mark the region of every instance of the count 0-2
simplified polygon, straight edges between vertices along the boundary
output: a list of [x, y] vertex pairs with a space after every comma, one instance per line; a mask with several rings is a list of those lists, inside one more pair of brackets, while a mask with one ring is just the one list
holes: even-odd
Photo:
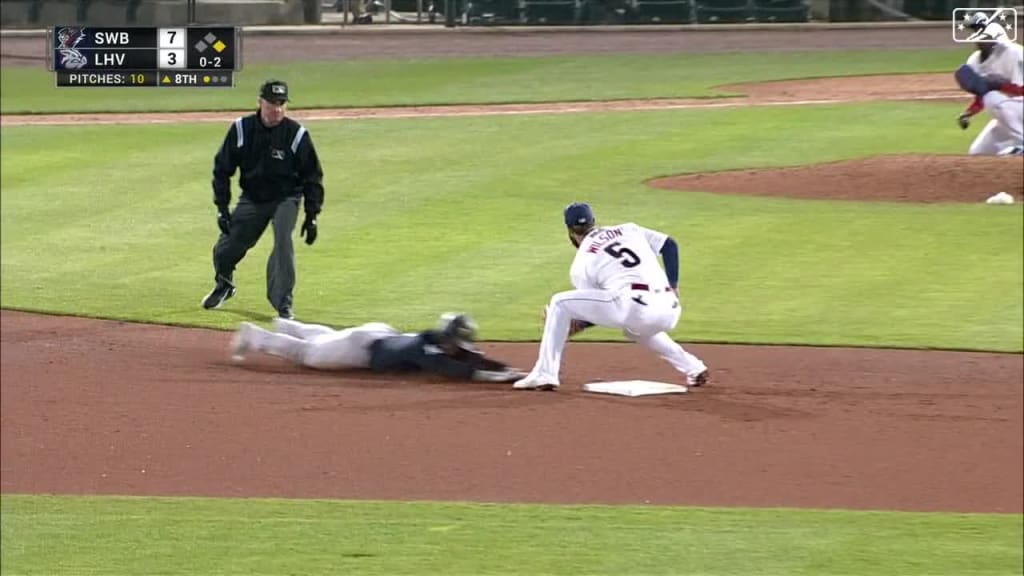
[[205, 56], [199, 56], [199, 66], [202, 68], [220, 68], [222, 65], [220, 56], [209, 58]]

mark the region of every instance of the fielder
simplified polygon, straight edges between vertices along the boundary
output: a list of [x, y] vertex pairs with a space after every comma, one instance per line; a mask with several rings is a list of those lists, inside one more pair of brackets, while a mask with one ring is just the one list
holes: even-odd
[[987, 110], [992, 118], [970, 146], [969, 155], [1024, 155], [1024, 47], [1008, 39], [1004, 28], [982, 13], [975, 13], [968, 25], [976, 31], [971, 38], [976, 40], [977, 49], [955, 73], [955, 77], [960, 87], [975, 96], [970, 106], [959, 115], [958, 122], [962, 130], [969, 127], [971, 118], [982, 110]]
[[[584, 203], [573, 203], [563, 211], [570, 242], [578, 249], [569, 273], [575, 290], [554, 294], [545, 313], [545, 325], [537, 362], [529, 374], [513, 384], [515, 389], [552, 390], [559, 388], [559, 375], [562, 353], [569, 337], [588, 327], [595, 325], [621, 329], [627, 338], [644, 346], [668, 362], [683, 375], [690, 386], [700, 386], [708, 382], [708, 370], [704, 363], [672, 340], [666, 332], [677, 325], [681, 312], [677, 289], [679, 266], [677, 242], [666, 234], [630, 223], [598, 228], [591, 207]], [[659, 252], [664, 262], [665, 270], [657, 263]]]
[[321, 370], [369, 369], [376, 372], [426, 372], [453, 379], [483, 382], [512, 382], [525, 374], [495, 360], [489, 359], [472, 345], [476, 337], [476, 323], [466, 314], [447, 313], [441, 316], [436, 329], [405, 335], [385, 323], [369, 323], [339, 331], [323, 325], [308, 324], [280, 317], [274, 319], [274, 332], [269, 331], [250, 323], [242, 323], [232, 339], [231, 348], [232, 360], [243, 361], [250, 353], [259, 352], [281, 357], [303, 366]]

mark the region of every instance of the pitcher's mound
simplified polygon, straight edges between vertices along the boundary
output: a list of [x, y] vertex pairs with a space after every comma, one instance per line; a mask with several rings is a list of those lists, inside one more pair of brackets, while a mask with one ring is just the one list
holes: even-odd
[[1007, 192], [1019, 201], [1024, 194], [1024, 157], [1008, 157], [944, 155], [894, 155], [795, 167], [737, 170], [675, 176], [655, 179], [648, 182], [652, 186], [663, 189], [815, 199], [934, 203], [941, 202], [982, 202], [997, 192]]

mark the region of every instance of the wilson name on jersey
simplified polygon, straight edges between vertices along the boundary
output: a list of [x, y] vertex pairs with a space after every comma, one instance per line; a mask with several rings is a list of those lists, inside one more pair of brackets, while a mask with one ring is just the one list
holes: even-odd
[[667, 238], [666, 234], [642, 227], [634, 223], [625, 224], [595, 228], [581, 242], [570, 271], [571, 282], [578, 289], [599, 289], [615, 291], [629, 288], [630, 284], [646, 284], [654, 290], [668, 287], [669, 281], [659, 262], [658, 255]]

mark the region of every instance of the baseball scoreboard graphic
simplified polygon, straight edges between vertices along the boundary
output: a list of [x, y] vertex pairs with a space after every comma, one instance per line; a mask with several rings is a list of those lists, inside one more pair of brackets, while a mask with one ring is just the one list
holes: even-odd
[[241, 34], [237, 27], [191, 27], [169, 28], [58, 26], [48, 30], [48, 68], [55, 73], [57, 87], [234, 87], [235, 71], [241, 70]]

